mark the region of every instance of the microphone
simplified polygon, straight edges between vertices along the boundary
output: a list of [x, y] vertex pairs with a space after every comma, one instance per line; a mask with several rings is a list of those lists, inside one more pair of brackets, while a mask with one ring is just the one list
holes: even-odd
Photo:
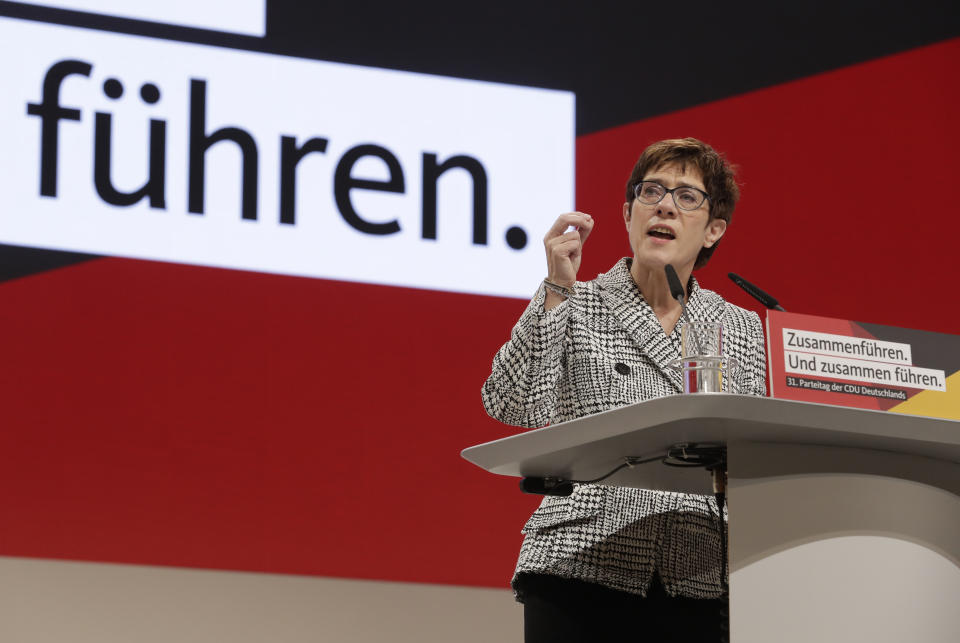
[[671, 296], [679, 302], [685, 315], [686, 313], [686, 309], [684, 300], [685, 292], [678, 275], [672, 264], [666, 264], [664, 268], [669, 288], [670, 288]]
[[733, 272], [729, 272], [728, 277], [745, 291], [759, 301], [768, 308], [780, 311], [785, 311], [785, 309], [779, 305], [778, 300]]
[[[685, 296], [685, 291], [677, 273], [672, 264], [666, 264], [664, 268], [671, 295], [681, 305], [682, 315], [687, 325], [691, 325], [684, 300]], [[702, 355], [703, 351], [699, 340], [698, 333], [692, 333], [694, 338], [697, 352]]]

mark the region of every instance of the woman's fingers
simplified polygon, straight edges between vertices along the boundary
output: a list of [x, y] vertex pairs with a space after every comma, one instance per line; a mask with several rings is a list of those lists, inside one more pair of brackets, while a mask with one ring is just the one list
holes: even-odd
[[557, 255], [572, 258], [579, 256], [582, 252], [582, 243], [579, 237], [574, 230], [573, 234], [575, 235], [573, 238], [561, 237], [553, 247], [554, 253]]
[[579, 235], [581, 244], [584, 243], [591, 232], [594, 226], [594, 220], [587, 214], [588, 220], [578, 228]]
[[593, 228], [594, 222], [592, 217], [584, 213], [574, 212], [560, 215], [551, 227], [544, 238], [548, 269], [548, 279], [558, 284], [571, 286], [575, 283], [581, 260], [583, 244]]
[[591, 216], [587, 214], [578, 212], [572, 212], [560, 215], [553, 224], [544, 238], [545, 243], [549, 239], [558, 237], [565, 233], [572, 226], [577, 228], [586, 227], [592, 230], [593, 220]]
[[575, 230], [571, 230], [558, 236], [546, 240], [545, 244], [548, 255], [548, 260], [550, 255], [555, 256], [570, 256], [574, 250], [578, 250], [582, 243], [579, 231]]

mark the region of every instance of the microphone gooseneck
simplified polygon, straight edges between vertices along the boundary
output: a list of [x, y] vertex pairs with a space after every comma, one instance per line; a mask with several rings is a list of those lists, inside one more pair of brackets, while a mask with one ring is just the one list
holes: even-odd
[[685, 301], [684, 303], [685, 291], [683, 286], [681, 283], [678, 275], [672, 264], [666, 264], [664, 268], [671, 296], [679, 302], [685, 314]]
[[[664, 268], [668, 284], [672, 297], [677, 300], [681, 307], [682, 317], [687, 325], [691, 324], [687, 311], [685, 301], [685, 291], [677, 273], [672, 264], [666, 264]], [[698, 354], [702, 356], [703, 352], [698, 334], [691, 331], [694, 339], [696, 349]]]
[[768, 308], [780, 311], [785, 311], [785, 309], [779, 305], [778, 300], [759, 288], [733, 272], [729, 272], [727, 276], [745, 291], [759, 301]]

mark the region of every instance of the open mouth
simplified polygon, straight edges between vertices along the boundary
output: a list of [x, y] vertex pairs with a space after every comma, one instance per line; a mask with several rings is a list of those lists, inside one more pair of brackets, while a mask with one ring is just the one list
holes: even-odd
[[670, 229], [665, 227], [656, 226], [647, 231], [648, 236], [652, 236], [658, 238], [667, 240], [671, 240], [675, 239], [675, 235]]

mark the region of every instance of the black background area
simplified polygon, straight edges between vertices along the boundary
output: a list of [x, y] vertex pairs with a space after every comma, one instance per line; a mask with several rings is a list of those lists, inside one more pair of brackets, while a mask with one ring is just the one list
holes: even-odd
[[571, 1], [458, 4], [433, 0], [415, 3], [349, 2], [311, 3], [294, 0], [271, 0], [268, 4], [268, 39], [275, 50], [300, 56], [575, 91], [577, 98], [577, 134], [587, 133], [776, 84], [946, 39], [960, 34], [960, 3], [942, 0], [825, 2], [763, 2], [721, 3], [713, 1], [620, 3]]
[[707, 0], [692, 0], [682, 3], [621, 3], [580, 1], [457, 3], [423, 0], [416, 2], [267, 0], [267, 37], [260, 38], [0, 2], [0, 14], [135, 34], [332, 61], [573, 91], [577, 96], [577, 134], [583, 134], [884, 56], [960, 35], [960, 4], [953, 0], [918, 0], [908, 3], [887, 0], [835, 2], [816, 0], [799, 3], [742, 2], [735, 5]]
[[37, 273], [68, 266], [98, 257], [95, 255], [73, 252], [49, 250], [0, 244], [0, 282], [27, 276]]

